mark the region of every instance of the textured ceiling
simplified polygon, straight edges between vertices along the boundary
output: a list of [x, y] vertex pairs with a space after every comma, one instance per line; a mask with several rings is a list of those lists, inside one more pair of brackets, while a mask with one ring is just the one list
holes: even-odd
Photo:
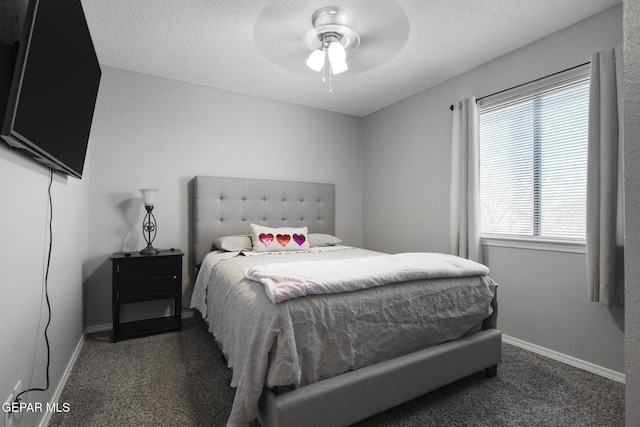
[[[621, 0], [277, 0], [82, 0], [100, 63], [109, 66], [242, 93], [359, 116], [364, 116], [481, 64], [618, 4]], [[360, 48], [347, 57], [350, 70], [333, 78], [333, 94], [328, 94], [328, 85], [321, 82], [321, 75], [306, 68], [305, 61], [310, 52], [303, 42], [304, 34], [311, 29], [311, 15], [318, 8], [331, 5], [340, 6], [352, 15], [352, 26], [361, 36]]]

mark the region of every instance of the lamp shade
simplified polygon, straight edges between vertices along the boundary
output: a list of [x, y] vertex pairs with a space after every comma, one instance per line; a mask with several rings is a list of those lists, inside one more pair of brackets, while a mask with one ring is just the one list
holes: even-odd
[[343, 45], [339, 42], [332, 42], [329, 46], [328, 51], [328, 55], [331, 65], [331, 69], [333, 74], [338, 74], [348, 70], [348, 67], [346, 61], [346, 52]]
[[341, 59], [345, 59], [346, 57], [346, 52], [344, 47], [339, 41], [335, 41], [331, 43], [330, 44], [328, 50], [329, 60], [334, 61]]
[[343, 72], [348, 70], [348, 67], [345, 59], [340, 59], [335, 61], [331, 61], [331, 66], [332, 74], [339, 74]]
[[158, 191], [158, 189], [150, 189], [146, 188], [148, 189], [141, 189], [139, 190], [141, 193], [144, 206], [149, 206], [153, 207], [155, 204], [156, 195]]
[[321, 71], [324, 65], [325, 59], [325, 54], [324, 50], [316, 49], [310, 55], [306, 63], [311, 69], [317, 72]]

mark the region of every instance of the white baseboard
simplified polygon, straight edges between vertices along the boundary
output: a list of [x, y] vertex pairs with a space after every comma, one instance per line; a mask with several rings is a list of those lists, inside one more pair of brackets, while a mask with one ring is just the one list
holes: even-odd
[[[80, 338], [80, 339], [77, 345], [56, 389], [51, 399], [51, 404], [58, 402], [64, 388], [69, 378], [73, 368], [78, 358], [85, 341], [85, 333]], [[53, 412], [47, 410], [44, 417], [40, 423], [40, 427], [47, 427], [51, 419]]]
[[[91, 325], [86, 327], [85, 332], [86, 334], [98, 332], [108, 331], [112, 330], [112, 323], [104, 323], [106, 324]], [[188, 310], [186, 311], [182, 311], [181, 316], [182, 319], [193, 318], [193, 310]]]
[[587, 371], [607, 378], [618, 382], [625, 383], [626, 379], [625, 374], [602, 367], [555, 351], [515, 338], [503, 334], [503, 342], [522, 348], [549, 358]]

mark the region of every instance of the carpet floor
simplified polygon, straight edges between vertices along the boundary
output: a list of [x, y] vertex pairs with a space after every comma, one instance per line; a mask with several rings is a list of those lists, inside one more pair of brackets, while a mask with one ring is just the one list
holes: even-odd
[[[109, 332], [89, 334], [58, 402], [70, 405], [70, 412], [54, 414], [48, 426], [88, 427], [92, 426], [119, 427], [197, 426], [208, 427], [223, 426], [231, 409], [234, 391], [230, 386], [231, 374], [222, 361], [220, 351], [200, 319], [186, 319], [182, 331], [111, 343]], [[486, 378], [483, 373], [476, 374], [358, 423], [358, 427], [400, 426], [404, 427], [483, 426], [624, 426], [624, 385], [507, 344], [503, 344], [503, 359], [496, 378]]]

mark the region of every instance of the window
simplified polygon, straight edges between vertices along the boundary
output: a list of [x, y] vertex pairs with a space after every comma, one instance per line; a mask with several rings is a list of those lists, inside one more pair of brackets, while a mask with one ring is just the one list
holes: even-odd
[[518, 238], [559, 241], [584, 241], [586, 226], [586, 190], [589, 84], [588, 70], [583, 67], [485, 100], [480, 105], [480, 184], [481, 228], [483, 237]]

